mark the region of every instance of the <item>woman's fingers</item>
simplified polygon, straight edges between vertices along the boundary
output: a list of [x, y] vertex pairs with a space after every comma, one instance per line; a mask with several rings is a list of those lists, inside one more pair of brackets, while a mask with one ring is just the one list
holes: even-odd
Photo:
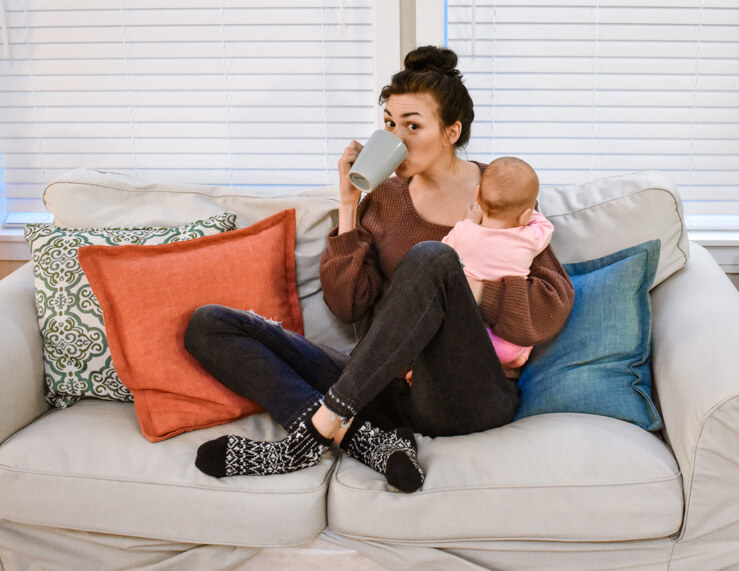
[[339, 160], [338, 167], [339, 165], [340, 174], [344, 174], [348, 173], [352, 165], [356, 160], [363, 147], [361, 144], [353, 140], [345, 149]]
[[345, 149], [338, 162], [338, 166], [340, 181], [340, 192], [342, 201], [350, 203], [355, 203], [359, 198], [360, 192], [351, 182], [348, 176], [352, 166], [363, 147], [358, 141], [352, 141]]

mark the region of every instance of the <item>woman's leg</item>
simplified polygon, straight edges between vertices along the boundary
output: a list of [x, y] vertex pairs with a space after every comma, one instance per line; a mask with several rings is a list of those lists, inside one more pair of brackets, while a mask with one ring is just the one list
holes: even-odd
[[185, 337], [185, 347], [213, 376], [231, 390], [258, 403], [280, 424], [288, 430], [294, 428], [315, 405], [332, 384], [338, 379], [348, 357], [330, 349], [319, 346], [271, 321], [248, 311], [237, 310], [217, 305], [206, 305], [196, 310], [191, 318]]
[[200, 307], [192, 316], [185, 338], [186, 347], [206, 369], [230, 389], [257, 402], [291, 433], [279, 442], [256, 442], [242, 437], [229, 435], [205, 443], [198, 450], [196, 465], [204, 472], [217, 477], [244, 474], [275, 474], [289, 472], [314, 465], [319, 461], [334, 437], [348, 454], [386, 475], [389, 483], [405, 491], [415, 491], [423, 482], [423, 474], [417, 463], [415, 441], [410, 431], [384, 431], [374, 427], [364, 419], [358, 419], [350, 426], [323, 436], [312, 424], [309, 413], [314, 412], [323, 393], [336, 381], [348, 357], [328, 348], [317, 346], [298, 334], [283, 329], [278, 325], [253, 313], [214, 305]]
[[518, 405], [518, 389], [515, 383], [505, 377], [456, 253], [452, 248], [438, 242], [424, 242], [412, 247], [397, 267], [390, 287], [375, 315], [370, 329], [354, 350], [344, 371], [325, 396], [326, 405], [340, 416], [351, 417], [366, 404], [409, 364], [413, 361], [413, 384], [408, 396], [413, 429], [431, 436], [462, 434], [484, 430], [510, 422]]

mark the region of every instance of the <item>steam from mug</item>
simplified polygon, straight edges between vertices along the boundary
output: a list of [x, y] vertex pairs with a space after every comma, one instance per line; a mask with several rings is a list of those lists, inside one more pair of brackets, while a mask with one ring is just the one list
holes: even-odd
[[407, 156], [407, 148], [401, 139], [386, 130], [377, 130], [370, 137], [358, 156], [349, 173], [350, 180], [354, 186], [363, 192], [370, 192], [390, 176]]

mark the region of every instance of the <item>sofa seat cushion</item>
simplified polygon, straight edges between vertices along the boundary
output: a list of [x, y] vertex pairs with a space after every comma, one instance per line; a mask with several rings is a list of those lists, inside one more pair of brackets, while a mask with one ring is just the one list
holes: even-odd
[[328, 453], [317, 466], [291, 474], [261, 477], [247, 476], [218, 479], [203, 474], [194, 465], [196, 450], [201, 443], [227, 433], [240, 434], [251, 438], [278, 439], [285, 434], [267, 415], [260, 414], [223, 426], [187, 433], [154, 445], [141, 436], [132, 403], [84, 400], [71, 408], [52, 411], [13, 436], [0, 447], [0, 518], [27, 524], [184, 542], [262, 547], [300, 545], [319, 535], [326, 525], [326, 490], [334, 460]]
[[490, 431], [457, 437], [419, 438], [419, 460], [426, 470], [426, 479], [420, 491], [408, 495], [389, 490], [382, 476], [345, 456], [340, 459], [329, 489], [329, 528], [343, 535], [378, 541], [438, 545], [486, 540], [616, 541], [663, 538], [680, 530], [683, 511], [683, 492], [680, 472], [672, 453], [659, 437], [624, 421], [599, 416], [573, 413], [557, 413], [526, 418]]

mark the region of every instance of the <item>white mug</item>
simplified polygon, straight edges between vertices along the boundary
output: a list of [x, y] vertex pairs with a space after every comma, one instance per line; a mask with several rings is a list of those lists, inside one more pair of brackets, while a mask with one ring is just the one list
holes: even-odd
[[354, 186], [363, 192], [370, 192], [390, 176], [407, 156], [407, 148], [401, 139], [386, 130], [377, 130], [370, 137], [358, 156], [349, 173], [350, 180]]

